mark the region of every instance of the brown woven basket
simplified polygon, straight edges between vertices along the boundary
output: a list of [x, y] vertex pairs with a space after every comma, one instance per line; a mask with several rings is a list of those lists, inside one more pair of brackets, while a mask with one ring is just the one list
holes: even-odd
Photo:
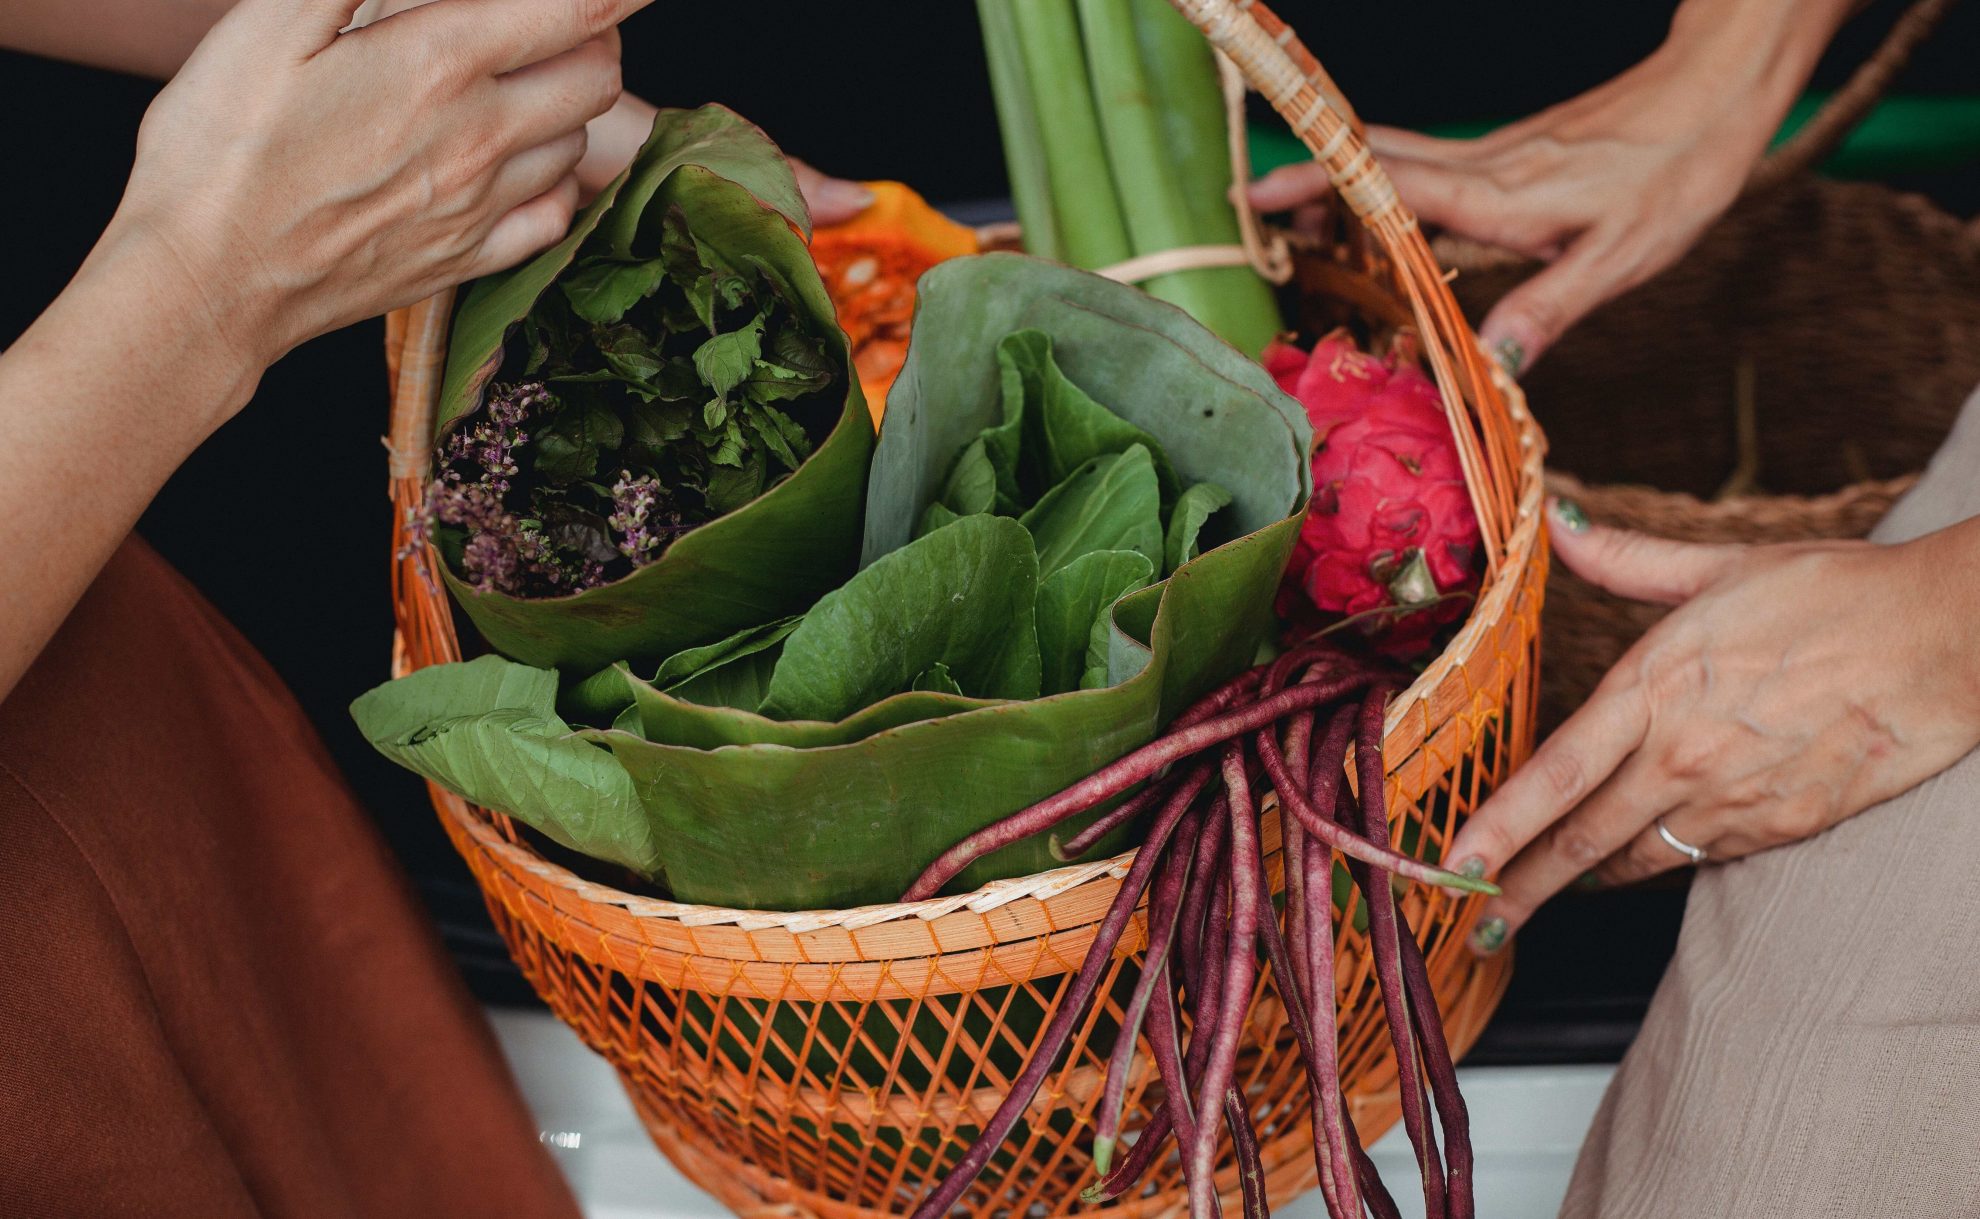
[[[598, 884], [553, 861], [510, 819], [433, 787], [434, 806], [477, 879], [514, 958], [551, 1008], [615, 1066], [656, 1142], [687, 1176], [742, 1214], [863, 1218], [907, 1211], [946, 1172], [1008, 1090], [1091, 943], [1132, 856], [1075, 865], [927, 902], [811, 912], [744, 911], [688, 905]], [[1363, 227], [1363, 239], [1340, 247], [1357, 283], [1379, 283], [1387, 298], [1406, 302], [1451, 411], [1479, 512], [1488, 572], [1477, 605], [1453, 643], [1389, 709], [1387, 804], [1395, 838], [1426, 856], [1446, 845], [1457, 823], [1531, 750], [1537, 692], [1538, 621], [1548, 565], [1540, 510], [1542, 441], [1517, 388], [1482, 356], [1416, 226], [1352, 129], [1324, 99], [1332, 84], [1286, 28], [1260, 3], [1177, 0], [1326, 161]], [[1137, 977], [1146, 928], [1136, 924], [1124, 936], [1092, 1010], [1010, 1141], [961, 1204], [967, 1214], [1049, 1216], [1071, 1213], [1090, 1178], [1090, 1127], [1127, 984]], [[449, 293], [392, 315], [386, 330], [393, 391], [395, 674], [460, 657], [450, 606], [401, 549], [406, 511], [422, 497], [452, 299]], [[1315, 1183], [1308, 1095], [1290, 1027], [1267, 973], [1254, 992], [1237, 1079], [1258, 1128], [1270, 1199], [1280, 1204]], [[1360, 1128], [1372, 1137], [1396, 1118], [1395, 1071], [1364, 934], [1341, 919], [1337, 976], [1343, 1073]], [[1502, 992], [1510, 962], [1475, 958], [1461, 942], [1474, 901], [1418, 887], [1405, 896], [1455, 1048], [1470, 1046]], [[1112, 1208], [1125, 1215], [1175, 1214], [1186, 1202], [1174, 1156]], [[1162, 1101], [1150, 1069], [1128, 1086], [1126, 1130], [1139, 1131]], [[1276, 812], [1268, 812], [1262, 832], [1272, 882], [1281, 880]], [[1234, 1157], [1227, 1145], [1218, 1165], [1228, 1206], [1238, 1206]]]
[[[1870, 184], [1833, 182], [1808, 173], [1870, 109], [1913, 50], [1951, 6], [1951, 0], [1914, 0], [1876, 52], [1806, 127], [1758, 166], [1741, 201], [1675, 267], [1593, 313], [1553, 347], [1522, 383], [1550, 438], [1549, 490], [1576, 500], [1597, 521], [1688, 541], [1762, 543], [1864, 536], [1917, 477], [1980, 378], [1980, 229], [1948, 217], [1926, 200]], [[1614, 598], [1557, 567], [1549, 582], [1541, 716], [1543, 733], [1581, 705], [1605, 672], [1666, 610]], [[1453, 287], [1468, 316], [1479, 318], [1537, 264], [1442, 238], [1438, 252], [1463, 269]]]

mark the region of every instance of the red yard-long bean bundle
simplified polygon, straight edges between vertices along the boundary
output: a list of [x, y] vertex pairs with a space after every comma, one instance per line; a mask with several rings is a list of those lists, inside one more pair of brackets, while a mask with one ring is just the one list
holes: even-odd
[[[1400, 854], [1390, 845], [1384, 799], [1383, 726], [1387, 699], [1400, 685], [1390, 671], [1315, 639], [1221, 686], [1177, 718], [1168, 733], [1061, 792], [964, 839], [930, 866], [905, 897], [928, 898], [975, 859], [1116, 799], [1117, 806], [1054, 850], [1070, 858], [1133, 818], [1152, 814], [1149, 831], [1083, 963], [1026, 1068], [959, 1164], [916, 1211], [916, 1219], [935, 1219], [956, 1205], [1024, 1114], [1087, 1009], [1136, 907], [1147, 897], [1148, 948], [1110, 1059], [1093, 1145], [1097, 1181], [1083, 1196], [1095, 1202], [1128, 1194], [1175, 1139], [1195, 1219], [1222, 1214], [1214, 1168], [1219, 1140], [1229, 1130], [1246, 1219], [1268, 1213], [1256, 1131], [1235, 1067], [1261, 956], [1281, 997], [1308, 1080], [1320, 1190], [1332, 1219], [1398, 1213], [1361, 1145], [1342, 1091], [1336, 1025], [1333, 874], [1338, 851], [1368, 912], [1374, 971], [1399, 1069], [1404, 1126], [1416, 1153], [1430, 1219], [1472, 1219], [1469, 1126], [1424, 960], [1392, 888], [1392, 876], [1469, 892], [1494, 892], [1493, 885]], [[1145, 1039], [1161, 1082], [1161, 1104], [1116, 1164], [1127, 1083], [1139, 1039]], [[1267, 876], [1259, 826], [1261, 785], [1276, 796], [1284, 827], [1285, 907], [1281, 922]], [[1346, 771], [1350, 743], [1357, 774], [1351, 788]]]

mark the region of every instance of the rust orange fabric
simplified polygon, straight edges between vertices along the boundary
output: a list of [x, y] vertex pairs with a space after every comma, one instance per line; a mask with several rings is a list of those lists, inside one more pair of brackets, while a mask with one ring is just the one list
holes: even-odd
[[0, 1216], [269, 1219], [577, 1219], [578, 1210], [525, 1110], [493, 1040], [380, 838], [348, 792], [300, 710], [262, 659], [162, 560], [137, 540], [125, 543], [0, 713], [0, 1131]]

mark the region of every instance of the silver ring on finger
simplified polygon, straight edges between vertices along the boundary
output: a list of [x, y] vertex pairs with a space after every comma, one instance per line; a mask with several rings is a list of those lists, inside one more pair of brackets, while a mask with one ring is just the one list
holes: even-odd
[[1658, 817], [1654, 823], [1657, 833], [1667, 845], [1682, 854], [1694, 865], [1701, 865], [1708, 859], [1708, 852], [1704, 849], [1684, 841], [1671, 832], [1662, 817]]

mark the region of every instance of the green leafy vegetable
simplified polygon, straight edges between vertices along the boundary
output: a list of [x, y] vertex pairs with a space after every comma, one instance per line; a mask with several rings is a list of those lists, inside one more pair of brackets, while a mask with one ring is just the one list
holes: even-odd
[[948, 668], [960, 692], [986, 698], [1027, 699], [1039, 693], [1038, 643], [1032, 618], [1039, 569], [1029, 533], [1007, 517], [967, 516], [882, 558], [818, 603], [787, 641], [761, 711], [777, 719], [836, 721], [912, 686], [918, 676], [938, 663]]
[[1231, 504], [1231, 495], [1221, 487], [1212, 483], [1197, 483], [1189, 487], [1178, 500], [1168, 524], [1165, 545], [1165, 572], [1173, 571], [1199, 553], [1199, 539], [1206, 523], [1217, 512]]
[[1124, 452], [1093, 457], [1067, 475], [1020, 518], [1036, 540], [1040, 573], [1048, 576], [1079, 557], [1097, 551], [1134, 550], [1148, 558], [1152, 564], [1163, 551], [1158, 486], [1149, 448], [1137, 442]]
[[1037, 631], [1041, 656], [1043, 689], [1056, 692], [1082, 688], [1087, 665], [1089, 642], [1104, 613], [1125, 594], [1148, 585], [1155, 577], [1154, 565], [1146, 555], [1132, 550], [1094, 550], [1060, 567], [1040, 583], [1036, 611]]

